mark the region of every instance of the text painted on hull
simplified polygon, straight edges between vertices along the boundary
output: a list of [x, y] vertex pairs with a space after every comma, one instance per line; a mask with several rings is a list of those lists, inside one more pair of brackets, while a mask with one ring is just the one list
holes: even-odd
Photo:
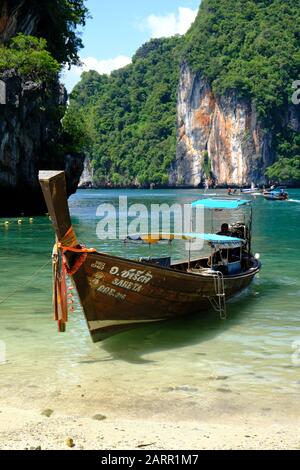
[[101, 294], [120, 300], [126, 300], [126, 294], [119, 292], [115, 289], [105, 285], [101, 282], [110, 282], [112, 285], [125, 290], [137, 293], [142, 292], [144, 288], [153, 278], [152, 273], [147, 270], [130, 269], [128, 270], [121, 270], [119, 266], [110, 267], [109, 274], [115, 278], [108, 280], [106, 279], [107, 275], [104, 271], [106, 263], [97, 261], [91, 264], [91, 268], [98, 270], [93, 276], [89, 278], [89, 283], [91, 287]]

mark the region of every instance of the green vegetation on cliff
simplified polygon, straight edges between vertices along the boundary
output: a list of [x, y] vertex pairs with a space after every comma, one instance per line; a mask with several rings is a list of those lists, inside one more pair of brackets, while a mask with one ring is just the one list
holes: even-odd
[[26, 36], [22, 34], [18, 34], [16, 37], [12, 38], [8, 46], [0, 45], [0, 74], [8, 70], [13, 70], [20, 76], [26, 79], [30, 79], [36, 81], [45, 81], [56, 77], [60, 69], [60, 65], [51, 55], [47, 50], [47, 45], [46, 40], [37, 38], [32, 36]]
[[118, 186], [138, 184], [147, 186], [149, 183], [168, 184], [168, 171], [174, 158], [176, 145], [176, 102], [179, 77], [179, 60], [178, 45], [182, 39], [175, 37], [170, 39], [153, 40], [139, 49], [133, 58], [132, 64], [107, 76], [92, 72], [84, 73], [81, 81], [73, 91], [68, 112], [64, 120], [65, 129], [71, 134], [76, 131], [85, 129], [85, 137], [78, 140], [84, 141], [86, 152], [92, 156], [95, 182], [99, 185], [113, 185]]
[[38, 16], [39, 20], [37, 32], [36, 36], [45, 38], [48, 45], [49, 51], [56, 60], [61, 64], [77, 64], [79, 60], [78, 51], [83, 47], [82, 40], [78, 32], [78, 27], [84, 26], [88, 13], [87, 7], [85, 6], [86, 0], [25, 0], [23, 7], [24, 15], [29, 8], [32, 13]]
[[297, 183], [300, 181], [300, 133], [296, 132], [289, 128], [287, 128], [277, 135], [277, 160], [267, 171], [267, 175], [270, 179], [284, 182]]
[[96, 183], [120, 185], [136, 182], [141, 184], [154, 183], [166, 183], [171, 165], [175, 158], [176, 136], [176, 96], [178, 85], [179, 63], [184, 60], [211, 85], [215, 93], [221, 95], [233, 93], [239, 97], [250, 100], [254, 103], [263, 126], [274, 135], [274, 148], [279, 160], [268, 172], [268, 176], [283, 179], [298, 179], [300, 144], [296, 130], [286, 128], [287, 116], [293, 92], [292, 83], [300, 76], [300, 0], [202, 0], [197, 19], [185, 37], [151, 41], [139, 50], [133, 60], [133, 64], [109, 76], [101, 76], [94, 72], [84, 74], [82, 80], [73, 93], [66, 123], [70, 127], [74, 118], [75, 128], [81, 125], [87, 129], [85, 148], [93, 163]]
[[299, 77], [300, 65], [300, 2], [293, 0], [203, 0], [198, 16], [194, 24], [186, 36], [185, 45], [183, 53], [186, 59], [195, 71], [200, 71], [211, 84], [215, 93], [222, 95], [228, 92], [235, 91], [239, 97], [248, 97], [253, 99], [260, 117], [268, 124], [273, 124], [273, 113], [289, 103], [292, 95], [292, 83]]
[[[1, 32], [0, 39], [0, 74], [8, 70], [12, 70], [19, 76], [36, 81], [45, 81], [56, 77], [62, 66], [66, 64], [78, 64], [79, 60], [78, 52], [83, 44], [76, 28], [84, 25], [88, 13], [85, 4], [85, 0], [46, 0], [42, 2], [38, 0], [13, 0], [9, 2], [5, 0], [0, 4], [0, 18], [3, 19], [3, 25], [11, 17], [10, 33]], [[34, 36], [25, 34], [23, 29], [27, 27], [33, 17], [35, 21], [35, 27]]]
[[[78, 27], [84, 26], [88, 15], [88, 11], [85, 5], [87, 0], [0, 0], [0, 17], [1, 21], [0, 40], [5, 46], [12, 39], [12, 35], [20, 33], [32, 34], [36, 37], [46, 39], [48, 50], [53, 57], [62, 65], [69, 64], [77, 64], [79, 60], [78, 52], [83, 45], [80, 35], [78, 33]], [[6, 21], [10, 27], [5, 28]]]

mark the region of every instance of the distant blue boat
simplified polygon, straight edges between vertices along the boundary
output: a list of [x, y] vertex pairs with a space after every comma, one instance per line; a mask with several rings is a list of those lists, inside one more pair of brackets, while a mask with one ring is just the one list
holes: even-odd
[[269, 191], [265, 191], [264, 194], [265, 199], [270, 200], [276, 201], [280, 200], [280, 201], [289, 199], [289, 194], [283, 189], [274, 189], [276, 190]]

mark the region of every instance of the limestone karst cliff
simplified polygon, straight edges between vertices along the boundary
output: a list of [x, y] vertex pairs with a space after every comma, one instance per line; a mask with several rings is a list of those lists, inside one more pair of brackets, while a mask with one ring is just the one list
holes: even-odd
[[84, 167], [79, 183], [78, 187], [81, 189], [85, 189], [92, 188], [93, 186], [93, 170], [92, 165], [90, 160], [87, 156], [84, 161]]
[[17, 32], [22, 32], [25, 34], [29, 35], [34, 33], [36, 29], [39, 19], [37, 13], [27, 8], [26, 1], [24, 0], [1, 0], [0, 9], [0, 41], [5, 42], [9, 41]]
[[66, 170], [69, 193], [75, 192], [82, 169], [82, 161], [80, 157], [69, 155], [59, 154], [55, 148], [61, 132], [61, 116], [57, 112], [57, 108], [65, 106], [67, 98], [64, 88], [58, 83], [54, 83], [51, 87], [29, 81], [23, 81], [20, 77], [16, 77], [13, 72], [9, 72], [2, 77], [2, 84], [5, 94], [2, 93], [2, 105], [0, 101], [0, 215], [17, 215], [23, 213], [28, 214], [41, 213], [44, 209], [43, 199], [40, 195], [40, 190], [37, 176], [40, 169], [57, 169]]
[[[80, 156], [68, 154], [63, 145], [63, 136], [61, 120], [65, 111], [67, 102], [67, 95], [57, 76], [50, 80], [32, 78], [21, 74], [15, 69], [8, 66], [6, 70], [1, 70], [0, 79], [0, 216], [43, 213], [45, 207], [38, 181], [38, 171], [44, 169], [66, 170], [68, 191], [70, 195], [75, 191], [83, 168], [83, 160]], [[8, 41], [18, 33], [22, 33], [26, 35], [35, 35], [40, 29], [40, 17], [37, 10], [27, 8], [30, 2], [23, 0], [3, 0], [0, 5], [0, 43], [6, 47]]]
[[[181, 67], [177, 107], [177, 145], [176, 160], [171, 170], [169, 182], [173, 185], [180, 184], [197, 186], [203, 182], [207, 176], [206, 172], [208, 167], [217, 184], [221, 186], [231, 185], [242, 186], [267, 184], [266, 169], [274, 163], [276, 157], [275, 150], [275, 132], [269, 129], [264, 128], [258, 115], [254, 104], [248, 99], [237, 99], [235, 92], [221, 96], [215, 96], [206, 80], [202, 78], [200, 73], [193, 73], [187, 64], [183, 63]], [[300, 128], [300, 112], [299, 107], [290, 104], [280, 118], [283, 127], [292, 129], [298, 133]], [[208, 162], [203, 161], [208, 155]]]
[[182, 64], [178, 96], [177, 114], [178, 132], [176, 161], [172, 169], [171, 178], [172, 185], [178, 183], [197, 186], [205, 179], [204, 160], [206, 151], [209, 159], [208, 164], [213, 176], [219, 185], [248, 185], [252, 183], [261, 184], [265, 183], [265, 169], [274, 162], [274, 156], [272, 144], [272, 134], [262, 129], [255, 108], [250, 101], [237, 99], [234, 94], [216, 98], [207, 82], [201, 78], [200, 74], [193, 73], [187, 64]]

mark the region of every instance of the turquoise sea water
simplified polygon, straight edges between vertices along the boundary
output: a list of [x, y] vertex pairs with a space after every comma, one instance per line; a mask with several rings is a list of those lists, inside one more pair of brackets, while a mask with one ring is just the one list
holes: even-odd
[[[215, 311], [182, 320], [147, 326], [115, 337], [96, 345], [91, 342], [82, 313], [77, 303], [65, 334], [58, 334], [52, 317], [51, 292], [51, 264], [47, 265], [34, 280], [3, 302], [7, 294], [25, 282], [50, 259], [54, 236], [50, 222], [46, 216], [34, 219], [32, 224], [25, 218], [20, 226], [14, 218], [7, 227], [0, 218], [0, 361], [6, 348], [6, 361], [0, 365], [1, 404], [40, 409], [45, 407], [89, 416], [99, 412], [132, 416], [162, 416], [192, 419], [225, 414], [257, 412], [262, 415], [276, 411], [285, 414], [298, 412], [300, 401], [300, 294], [300, 202], [269, 202], [258, 196], [254, 201], [254, 251], [261, 254], [263, 270], [250, 289], [229, 302], [229, 319], [225, 322], [220, 321]], [[199, 191], [166, 190], [162, 191], [88, 191], [78, 191], [70, 200], [70, 208], [75, 228], [80, 240], [100, 250], [130, 257], [146, 256], [145, 247], [134, 246], [126, 248], [122, 242], [101, 242], [96, 235], [97, 218], [96, 209], [101, 203], [116, 203], [119, 195], [127, 195], [130, 203], [189, 203], [197, 198]], [[185, 246], [178, 241], [172, 255], [178, 259], [186, 257]], [[300, 201], [300, 190], [290, 190], [291, 200]]]

